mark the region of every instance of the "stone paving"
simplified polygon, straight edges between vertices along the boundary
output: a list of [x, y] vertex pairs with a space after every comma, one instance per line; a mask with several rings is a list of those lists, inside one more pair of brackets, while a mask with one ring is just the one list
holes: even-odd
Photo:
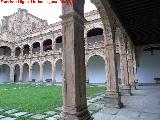
[[149, 86], [138, 86], [138, 90], [132, 90], [133, 96], [122, 96], [122, 100], [125, 106], [122, 109], [104, 108], [100, 111], [97, 113], [93, 115], [94, 119], [95, 120], [160, 120], [160, 85], [151, 85]]

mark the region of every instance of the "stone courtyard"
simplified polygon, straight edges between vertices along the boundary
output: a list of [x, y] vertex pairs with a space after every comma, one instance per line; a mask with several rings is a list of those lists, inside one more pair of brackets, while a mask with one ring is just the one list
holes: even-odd
[[[99, 112], [93, 113], [93, 116], [94, 120], [159, 120], [160, 118], [160, 85], [154, 85], [156, 84], [152, 85], [138, 86], [138, 88], [137, 90], [133, 90], [133, 96], [122, 96], [122, 101], [126, 103], [125, 104], [124, 108], [120, 109], [114, 108], [109, 108], [103, 107], [104, 105], [104, 101], [105, 99], [103, 94], [98, 96], [91, 99], [87, 102], [90, 113], [95, 112], [95, 110], [100, 110]], [[14, 109], [6, 111], [4, 109], [0, 109], [0, 111], [5, 111], [6, 114], [8, 116], [1, 115], [0, 116], [0, 120], [13, 120], [20, 119], [20, 117], [29, 117], [36, 120], [40, 119], [47, 120], [57, 120], [59, 119], [59, 115], [62, 109], [58, 107], [56, 111], [50, 111], [46, 112], [43, 114], [36, 114], [24, 112], [20, 112]], [[7, 117], [9, 116], [13, 116], [11, 117]]]

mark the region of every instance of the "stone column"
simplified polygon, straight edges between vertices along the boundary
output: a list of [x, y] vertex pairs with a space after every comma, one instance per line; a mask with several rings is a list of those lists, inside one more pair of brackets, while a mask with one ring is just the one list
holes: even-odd
[[138, 83], [137, 72], [137, 63], [136, 58], [135, 47], [133, 50], [133, 58], [134, 70], [134, 77], [135, 83]]
[[89, 84], [89, 77], [88, 70], [88, 66], [87, 62], [85, 66], [86, 76], [86, 83]]
[[63, 110], [61, 114], [61, 120], [90, 120], [91, 118], [90, 114], [87, 107], [86, 92], [86, 87], [85, 58], [84, 37], [84, 20], [85, 22], [84, 15], [84, 0], [76, 0], [74, 4], [64, 3], [62, 6], [62, 17], [61, 15], [62, 20], [62, 24], [63, 42]]
[[40, 51], [42, 54], [43, 50], [43, 43], [41, 41], [40, 46]]
[[128, 65], [127, 58], [127, 53], [122, 53], [123, 54], [120, 54], [121, 63], [120, 61], [121, 70], [121, 77], [122, 85], [120, 86], [121, 90], [121, 93], [124, 95], [129, 95], [127, 94], [132, 95], [131, 91], [131, 87], [129, 81]]
[[22, 81], [23, 77], [22, 79], [23, 75], [23, 66], [20, 66], [20, 73], [19, 78], [19, 82], [23, 82]]
[[40, 81], [38, 82], [43, 82], [43, 63], [40, 63]]
[[10, 82], [13, 83], [14, 83], [14, 67], [12, 65], [10, 68]]
[[53, 62], [52, 65], [52, 82], [53, 84], [56, 83], [56, 78], [55, 80], [56, 72], [55, 74], [56, 70], [56, 63]]
[[29, 82], [32, 82], [32, 65], [29, 65]]
[[108, 75], [108, 80], [107, 84], [106, 99], [105, 106], [108, 107], [119, 108], [123, 107], [123, 103], [121, 101], [121, 95], [119, 91], [118, 80], [118, 73], [116, 59], [116, 48], [115, 37], [115, 33], [116, 31], [114, 30], [110, 31], [110, 32], [105, 29], [104, 33], [105, 45], [105, 50], [106, 48], [105, 52], [106, 58], [107, 63], [105, 67], [108, 67], [106, 68]]
[[134, 84], [134, 68], [133, 61], [132, 54], [128, 54], [127, 58], [128, 56], [127, 60], [128, 58], [128, 68], [129, 76], [129, 80], [131, 85]]

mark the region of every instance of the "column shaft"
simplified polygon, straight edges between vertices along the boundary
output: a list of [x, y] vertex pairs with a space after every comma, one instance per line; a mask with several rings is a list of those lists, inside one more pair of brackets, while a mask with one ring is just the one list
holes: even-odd
[[43, 82], [43, 65], [44, 64], [40, 63], [40, 82]]
[[91, 117], [87, 108], [86, 91], [86, 83], [85, 62], [85, 58], [84, 37], [84, 20], [85, 22], [84, 15], [84, 0], [76, 0], [75, 4], [70, 4], [66, 3], [62, 5], [63, 10], [62, 11], [63, 16], [62, 17], [61, 16], [62, 20], [63, 46], [63, 97], [63, 111], [61, 115], [61, 119], [64, 120], [87, 120], [91, 119]]
[[32, 80], [32, 65], [29, 65], [29, 82], [33, 81]]
[[52, 63], [52, 83], [56, 83], [56, 78], [55, 80], [56, 73], [55, 75], [56, 69], [56, 64], [54, 63]]
[[14, 67], [10, 67], [10, 82], [14, 82]]
[[23, 77], [22, 79], [23, 75], [23, 66], [20, 66], [20, 70], [19, 81], [22, 82], [22, 81]]

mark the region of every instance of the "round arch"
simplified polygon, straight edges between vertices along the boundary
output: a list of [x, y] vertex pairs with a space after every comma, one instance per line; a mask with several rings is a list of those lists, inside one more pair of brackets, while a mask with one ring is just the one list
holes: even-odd
[[33, 54], [41, 52], [40, 51], [40, 43], [38, 42], [34, 42], [32, 45], [32, 52]]
[[107, 79], [107, 72], [105, 70], [105, 60], [103, 59], [104, 58], [98, 55], [93, 55], [95, 56], [91, 56], [89, 59], [88, 64], [88, 71], [89, 83], [106, 83]]
[[23, 68], [22, 81], [24, 82], [28, 82], [29, 78], [29, 65], [26, 63], [23, 64]]
[[15, 56], [18, 57], [21, 53], [21, 48], [20, 47], [16, 47], [15, 50]]
[[52, 49], [52, 40], [50, 39], [46, 39], [48, 40], [43, 41], [43, 51], [53, 50]]
[[38, 82], [40, 79], [40, 66], [38, 62], [34, 62], [32, 65], [32, 81], [34, 82]]
[[2, 64], [1, 66], [0, 64], [0, 83], [6, 83], [10, 82], [10, 66], [6, 64]]
[[58, 36], [55, 41], [56, 42], [55, 49], [57, 50], [62, 49], [62, 36]]
[[56, 74], [55, 75], [56, 83], [62, 83], [62, 59], [58, 59], [55, 64], [56, 68]]
[[20, 68], [19, 64], [16, 64], [14, 67], [14, 82], [18, 82], [19, 80], [20, 72]]
[[11, 56], [11, 48], [7, 46], [1, 46], [0, 49], [0, 55]]
[[26, 43], [23, 47], [23, 55], [27, 55], [26, 54], [28, 55], [30, 52], [30, 46], [27, 44]]
[[51, 81], [52, 81], [52, 63], [49, 61], [45, 61], [43, 64], [43, 78], [44, 82]]
[[101, 28], [92, 28], [94, 29], [90, 29], [87, 33], [87, 43], [92, 46], [97, 44], [98, 43], [104, 43], [103, 29]]

